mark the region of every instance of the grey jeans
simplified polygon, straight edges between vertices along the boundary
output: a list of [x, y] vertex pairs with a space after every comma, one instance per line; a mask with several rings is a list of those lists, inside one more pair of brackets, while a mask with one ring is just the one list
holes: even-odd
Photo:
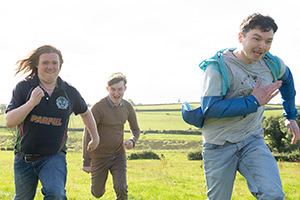
[[217, 145], [206, 143], [203, 144], [203, 156], [204, 168], [207, 186], [207, 196], [209, 200], [230, 200], [232, 192], [233, 186], [237, 171], [246, 178], [249, 189], [253, 196], [260, 200], [283, 200], [285, 196], [283, 192], [282, 185], [277, 164], [276, 161], [264, 141], [263, 137], [255, 136], [250, 136], [249, 138], [237, 143], [227, 143], [224, 145]]

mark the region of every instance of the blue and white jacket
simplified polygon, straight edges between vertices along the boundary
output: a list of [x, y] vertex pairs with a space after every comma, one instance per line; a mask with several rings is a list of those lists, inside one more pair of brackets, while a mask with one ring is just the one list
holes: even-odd
[[[205, 72], [207, 68], [212, 67], [214, 72], [221, 75], [222, 88], [221, 95], [215, 96], [201, 96], [201, 106], [195, 109], [191, 109], [190, 105], [185, 102], [182, 106], [182, 116], [185, 122], [200, 128], [204, 127], [205, 118], [225, 118], [232, 117], [241, 116], [256, 112], [259, 106], [260, 106], [255, 97], [251, 95], [244, 97], [228, 99], [224, 98], [228, 91], [230, 87], [230, 76], [223, 57], [223, 52], [229, 49], [225, 49], [217, 52], [214, 56], [210, 58], [205, 60], [199, 64], [200, 69], [201, 69]], [[283, 75], [278, 79], [281, 71], [280, 66], [281, 68], [280, 59], [268, 52], [263, 58], [265, 62], [269, 68], [273, 76], [273, 81], [282, 80], [282, 85], [279, 89], [282, 96], [284, 112], [283, 115], [288, 119], [296, 119], [298, 115], [297, 109], [295, 107], [295, 96], [296, 92], [294, 88], [294, 83], [292, 75], [288, 67], [286, 69]]]

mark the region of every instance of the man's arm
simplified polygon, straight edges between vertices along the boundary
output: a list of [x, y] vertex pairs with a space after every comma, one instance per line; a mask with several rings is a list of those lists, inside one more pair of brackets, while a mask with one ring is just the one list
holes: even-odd
[[289, 132], [293, 135], [293, 138], [291, 142], [293, 145], [300, 137], [300, 132], [296, 119], [298, 115], [298, 112], [295, 106], [295, 98], [296, 92], [294, 86], [293, 76], [288, 67], [287, 66], [284, 75], [279, 79], [283, 81], [282, 85], [279, 90], [282, 96], [283, 102], [283, 107], [285, 112], [283, 114], [286, 118], [285, 124], [288, 128]]
[[294, 86], [293, 76], [288, 67], [286, 67], [286, 70], [284, 74], [279, 80], [282, 80], [282, 85], [279, 89], [280, 92], [283, 100], [283, 107], [285, 112], [283, 114], [287, 119], [291, 119], [296, 120], [297, 116], [298, 116], [298, 112], [295, 106], [295, 98], [296, 92]]
[[84, 129], [82, 144], [82, 150], [83, 162], [83, 166], [82, 168], [85, 172], [90, 173], [91, 171], [91, 161], [92, 159], [91, 152], [87, 150], [88, 145], [91, 140], [90, 134], [89, 133], [86, 127]]
[[256, 112], [258, 107], [267, 104], [273, 97], [277, 95], [279, 91], [275, 92], [281, 85], [281, 81], [277, 81], [267, 86], [260, 88], [262, 81], [261, 79], [253, 89], [252, 95], [245, 97], [230, 99], [223, 99], [223, 97], [205, 97], [201, 98], [201, 105], [205, 118], [221, 118], [241, 116], [255, 112]]
[[91, 151], [95, 150], [99, 143], [100, 139], [99, 140], [99, 135], [98, 133], [96, 124], [93, 116], [90, 110], [88, 108], [87, 111], [85, 113], [81, 114], [80, 115], [82, 119], [85, 126], [90, 134], [91, 138], [91, 140], [88, 145], [87, 150]]
[[293, 136], [291, 143], [292, 144], [294, 144], [300, 137], [300, 133], [298, 125], [296, 121], [297, 120], [287, 119], [285, 121], [285, 125], [287, 126], [289, 131]]
[[29, 100], [24, 104], [19, 107], [12, 110], [9, 110], [6, 114], [6, 126], [9, 128], [13, 127], [23, 122], [24, 120], [34, 107], [39, 104], [44, 94], [43, 90], [39, 87], [36, 87], [32, 92]]
[[136, 114], [132, 106], [130, 108], [130, 113], [128, 118], [128, 122], [130, 127], [131, 133], [131, 138], [128, 140], [124, 142], [124, 146], [128, 149], [130, 149], [134, 147], [136, 143], [139, 138], [140, 134], [140, 129], [138, 125]]

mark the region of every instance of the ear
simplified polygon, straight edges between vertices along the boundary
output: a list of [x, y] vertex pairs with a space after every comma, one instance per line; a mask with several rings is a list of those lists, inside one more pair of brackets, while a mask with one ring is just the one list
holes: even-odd
[[109, 87], [107, 86], [106, 85], [106, 90], [109, 91]]
[[126, 85], [124, 91], [126, 91], [127, 87]]
[[243, 35], [240, 31], [238, 34], [238, 39], [239, 43], [242, 43]]

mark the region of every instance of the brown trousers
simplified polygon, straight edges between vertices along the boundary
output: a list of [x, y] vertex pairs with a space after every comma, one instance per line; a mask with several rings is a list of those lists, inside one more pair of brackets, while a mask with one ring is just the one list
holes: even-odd
[[109, 157], [98, 159], [93, 158], [91, 164], [92, 171], [91, 176], [91, 193], [97, 198], [99, 198], [104, 195], [105, 191], [105, 186], [109, 172], [111, 173], [113, 180], [114, 189], [116, 193], [117, 198], [115, 199], [120, 200], [127, 200], [128, 198], [128, 189], [126, 175], [126, 170], [127, 166], [126, 162], [126, 153], [127, 152], [123, 151], [115, 155], [113, 155]]

